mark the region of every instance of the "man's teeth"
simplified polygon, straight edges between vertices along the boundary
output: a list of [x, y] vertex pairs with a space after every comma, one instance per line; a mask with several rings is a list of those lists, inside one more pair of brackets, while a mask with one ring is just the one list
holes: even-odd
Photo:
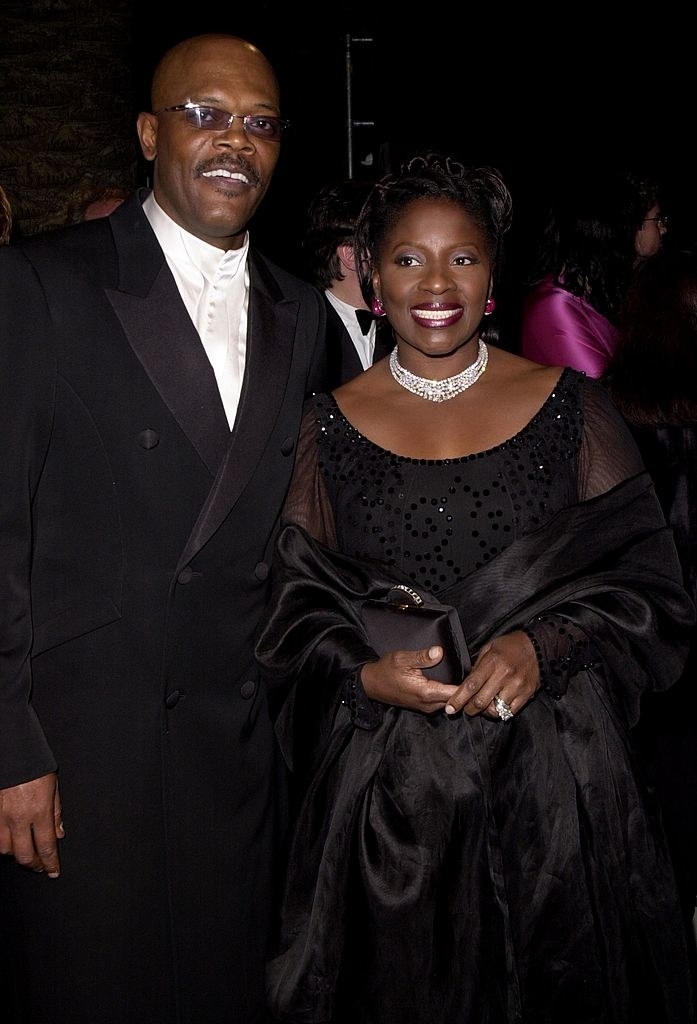
[[211, 171], [202, 173], [204, 177], [222, 177], [241, 181], [248, 184], [248, 178], [240, 172], [231, 172], [223, 168], [222, 168]]

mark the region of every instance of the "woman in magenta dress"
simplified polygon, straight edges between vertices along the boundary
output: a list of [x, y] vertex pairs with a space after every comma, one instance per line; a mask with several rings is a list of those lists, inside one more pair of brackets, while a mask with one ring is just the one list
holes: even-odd
[[596, 378], [602, 376], [618, 345], [617, 317], [636, 264], [652, 256], [660, 249], [667, 222], [661, 210], [657, 186], [645, 178], [616, 171], [593, 175], [583, 174], [577, 183], [566, 182], [553, 205], [546, 228], [537, 266], [530, 276], [531, 285], [522, 302], [520, 326], [520, 351], [523, 356], [544, 364], [570, 366]]

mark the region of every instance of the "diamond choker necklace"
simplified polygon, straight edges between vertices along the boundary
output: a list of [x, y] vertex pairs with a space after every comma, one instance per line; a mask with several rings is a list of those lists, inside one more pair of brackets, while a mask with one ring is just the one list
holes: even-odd
[[393, 349], [389, 359], [390, 370], [397, 383], [410, 392], [426, 400], [438, 403], [446, 401], [458, 395], [473, 385], [485, 371], [488, 360], [488, 350], [486, 344], [479, 339], [478, 355], [476, 360], [462, 372], [451, 377], [439, 380], [432, 380], [415, 375], [403, 367], [399, 362], [397, 356], [397, 347]]

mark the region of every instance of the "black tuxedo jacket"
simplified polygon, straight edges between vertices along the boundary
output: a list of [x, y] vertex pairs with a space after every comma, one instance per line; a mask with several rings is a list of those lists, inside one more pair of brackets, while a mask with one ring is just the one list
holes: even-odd
[[[19, 908], [2, 930], [19, 953], [18, 984], [31, 992], [33, 1020], [117, 1022], [262, 1020], [264, 948], [273, 895], [272, 865], [278, 845], [277, 782], [269, 698], [253, 656], [255, 629], [267, 596], [269, 564], [292, 466], [304, 397], [327, 384], [324, 369], [325, 308], [320, 292], [251, 251], [247, 364], [237, 418], [230, 432], [213, 372], [142, 206], [143, 190], [108, 217], [6, 247], [0, 254], [0, 378], [4, 383], [0, 415], [0, 788], [58, 770], [66, 829], [60, 848], [63, 870], [60, 881], [45, 885], [5, 857], [0, 868], [0, 904]], [[27, 962], [36, 965], [36, 977], [22, 967], [20, 935], [29, 932]]]
[[327, 313], [326, 340], [327, 370], [328, 386], [330, 391], [356, 376], [364, 370], [354, 343], [337, 311], [324, 295], [324, 299]]
[[[327, 374], [330, 391], [353, 378], [364, 370], [355, 346], [340, 316], [324, 295], [327, 312], [326, 342]], [[391, 328], [384, 318], [377, 322], [376, 348], [380, 339], [385, 347], [389, 348], [393, 344]]]

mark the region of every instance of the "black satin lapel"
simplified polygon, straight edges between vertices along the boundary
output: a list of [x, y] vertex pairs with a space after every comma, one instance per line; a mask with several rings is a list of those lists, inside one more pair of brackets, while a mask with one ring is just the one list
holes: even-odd
[[294, 301], [274, 303], [265, 292], [252, 288], [250, 296], [248, 342], [244, 381], [237, 415], [223, 464], [180, 560], [183, 566], [206, 542], [218, 528], [240, 495], [261, 458], [281, 409], [291, 363], [298, 312], [298, 303]]
[[173, 415], [214, 476], [217, 472], [225, 453], [230, 436], [230, 432], [212, 367], [183, 303], [168, 267], [164, 261], [148, 295], [142, 296], [106, 288], [106, 293], [138, 358]]
[[335, 309], [325, 297], [325, 302], [327, 310], [327, 322], [325, 334], [327, 367], [327, 389], [332, 390], [359, 374], [363, 369], [359, 356], [352, 339], [339, 315]]

